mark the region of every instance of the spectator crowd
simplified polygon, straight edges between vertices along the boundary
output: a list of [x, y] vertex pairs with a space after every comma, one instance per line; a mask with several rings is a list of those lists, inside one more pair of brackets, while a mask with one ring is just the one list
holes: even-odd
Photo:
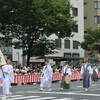
[[[20, 65], [16, 66], [14, 68], [14, 74], [17, 75], [23, 75], [36, 74], [41, 74], [42, 73], [43, 65], [42, 67], [40, 66], [34, 66], [30, 65], [32, 66], [26, 66], [28, 67], [24, 66], [23, 67]], [[76, 66], [71, 66], [72, 73], [79, 73], [81, 69], [81, 64]], [[62, 67], [62, 66], [53, 65], [52, 67], [53, 71], [53, 73], [61, 73]], [[97, 68], [100, 69], [100, 67]]]

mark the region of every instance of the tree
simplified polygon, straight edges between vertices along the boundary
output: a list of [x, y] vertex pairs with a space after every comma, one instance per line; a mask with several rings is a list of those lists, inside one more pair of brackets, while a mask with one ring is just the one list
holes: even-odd
[[91, 28], [87, 30], [87, 34], [85, 35], [84, 36], [84, 41], [80, 43], [81, 47], [89, 52], [89, 53], [92, 57], [94, 53], [99, 53], [100, 55], [100, 29], [98, 29], [92, 30]]
[[[42, 39], [42, 41], [48, 41], [48, 43], [44, 43], [45, 45], [46, 46], [42, 45], [44, 49], [42, 50], [46, 49], [47, 45], [51, 43], [50, 47], [46, 53], [46, 54], [53, 53], [52, 51], [54, 48], [51, 50], [50, 48], [52, 48], [54, 45], [52, 41], [52, 43], [45, 38], [44, 36], [48, 37], [53, 34], [56, 34], [59, 38], [70, 37], [72, 36], [72, 32], [76, 22], [72, 16], [71, 17], [70, 11], [72, 8], [72, 7], [69, 0], [1, 0], [0, 3], [0, 27], [1, 25], [0, 31], [5, 37], [6, 38], [12, 37], [16, 39], [18, 39], [12, 43], [15, 47], [16, 48], [23, 48], [24, 50], [24, 55], [27, 55], [27, 65], [29, 65], [29, 61], [30, 57], [38, 53], [33, 51], [35, 50], [35, 47], [40, 49], [42, 49], [38, 47], [40, 46], [41, 42], [41, 37]], [[44, 55], [44, 54], [45, 53], [41, 54]], [[40, 44], [38, 43], [40, 42]], [[36, 44], [38, 45], [35, 45]]]

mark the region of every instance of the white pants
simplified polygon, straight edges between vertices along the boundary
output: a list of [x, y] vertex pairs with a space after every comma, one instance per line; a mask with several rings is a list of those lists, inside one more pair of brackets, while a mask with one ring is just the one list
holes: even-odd
[[10, 83], [9, 79], [5, 78], [7, 79], [3, 79], [3, 87], [2, 85], [3, 91], [4, 96], [5, 95], [9, 95], [9, 87]]

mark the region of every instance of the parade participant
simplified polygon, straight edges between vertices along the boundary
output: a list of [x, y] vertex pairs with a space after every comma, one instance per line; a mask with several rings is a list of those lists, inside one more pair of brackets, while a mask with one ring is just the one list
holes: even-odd
[[65, 79], [66, 75], [69, 75], [70, 78], [71, 74], [71, 69], [69, 65], [68, 65], [66, 61], [64, 61], [64, 65], [62, 69], [62, 75], [61, 73], [62, 77], [60, 90], [61, 89], [62, 90], [71, 88], [70, 87], [70, 84], [66, 84]]
[[93, 74], [92, 67], [92, 66], [89, 62], [88, 64], [88, 59], [86, 58], [84, 58], [84, 63], [83, 63], [81, 68], [81, 72], [83, 79], [83, 88], [85, 88], [85, 91], [88, 91], [90, 86], [90, 77], [92, 77], [92, 72]]
[[97, 82], [98, 80], [98, 69], [95, 63], [93, 65], [93, 71], [92, 80], [93, 82]]
[[53, 72], [52, 74], [52, 69], [50, 65], [49, 66], [48, 61], [45, 61], [45, 65], [42, 72], [42, 80], [40, 86], [40, 91], [42, 91], [44, 87], [46, 87], [50, 89], [47, 91], [52, 91], [52, 87], [51, 89], [52, 85], [52, 76]]
[[11, 62], [11, 60], [9, 58], [7, 61], [7, 64], [1, 67], [3, 68], [1, 68], [2, 74], [3, 86], [2, 85], [3, 91], [3, 95], [5, 96], [1, 99], [6, 99], [10, 97], [11, 94], [10, 93], [9, 87], [10, 89], [10, 83], [13, 82], [14, 78], [13, 72], [13, 68], [11, 64], [10, 66]]

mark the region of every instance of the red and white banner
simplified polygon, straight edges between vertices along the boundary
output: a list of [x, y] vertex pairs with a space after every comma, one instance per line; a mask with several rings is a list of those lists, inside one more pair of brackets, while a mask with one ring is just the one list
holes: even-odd
[[[35, 82], [41, 82], [41, 74], [33, 74], [31, 75], [14, 75], [14, 83], [22, 83]], [[74, 74], [76, 73], [72, 73], [71, 78], [71, 80], [77, 80], [82, 79], [82, 75], [80, 73]], [[61, 80], [61, 74], [59, 73], [57, 74], [53, 74], [52, 81], [57, 81]], [[98, 74], [98, 78], [100, 78], [100, 71]], [[1, 79], [0, 81], [1, 83]]]

